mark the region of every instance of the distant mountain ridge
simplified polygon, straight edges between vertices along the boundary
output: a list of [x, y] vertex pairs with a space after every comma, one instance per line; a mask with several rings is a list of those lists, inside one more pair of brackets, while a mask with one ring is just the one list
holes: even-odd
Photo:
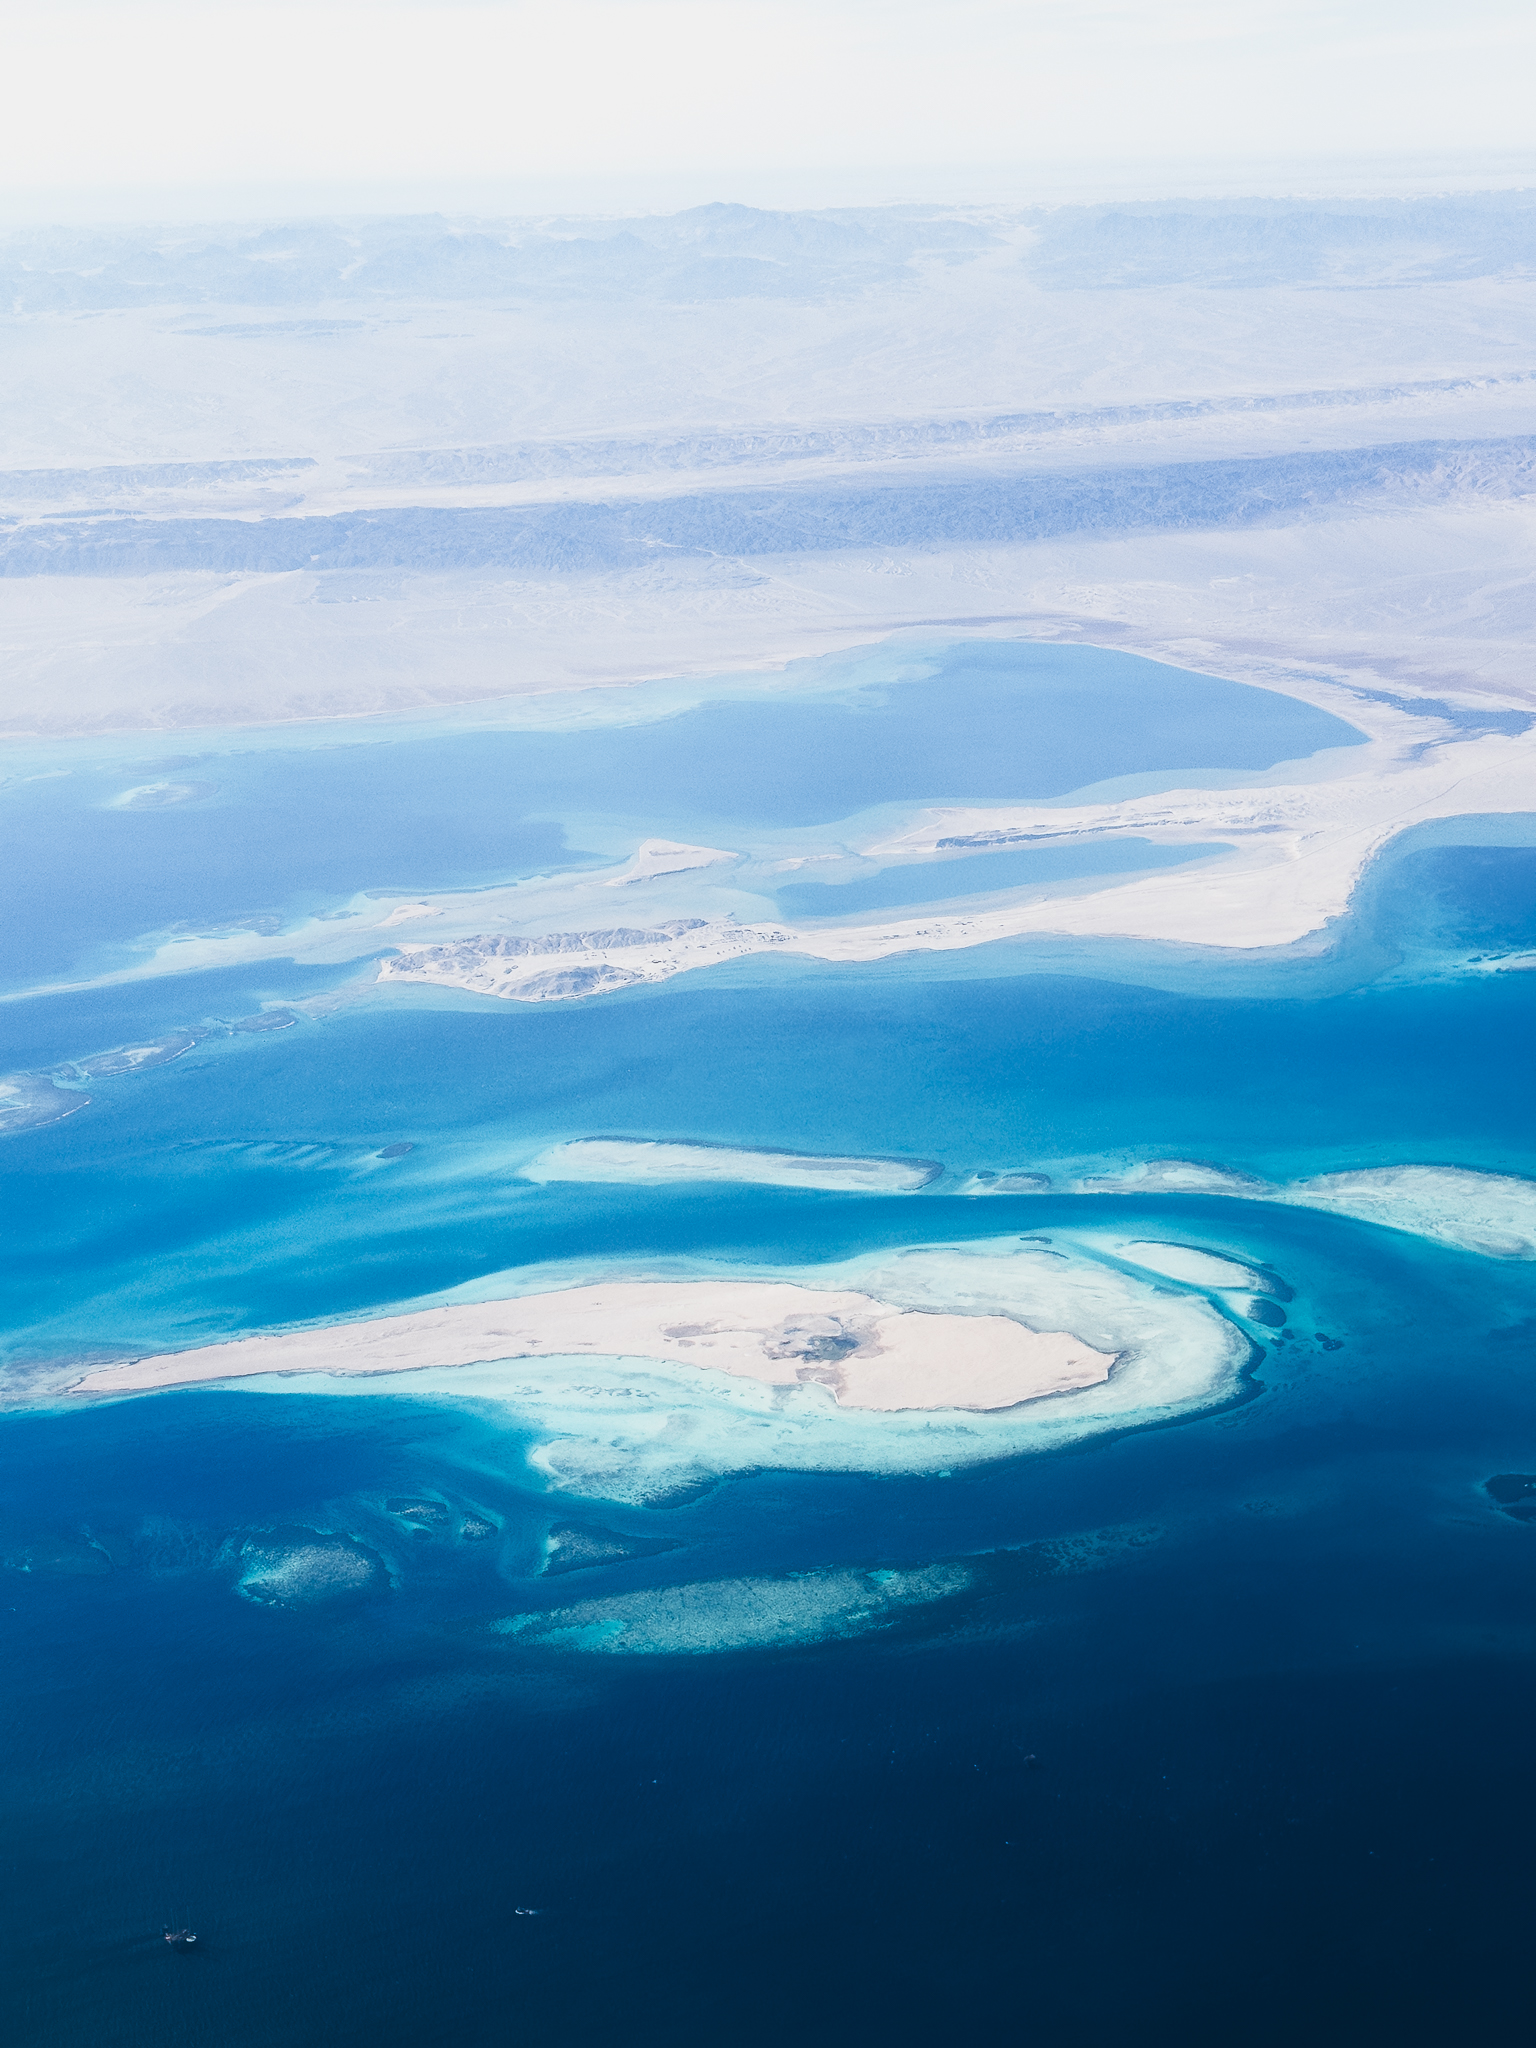
[[[1018, 263], [1033, 283], [1050, 290], [1307, 285], [1363, 288], [1536, 273], [1536, 192], [1511, 192], [1402, 199], [1172, 201], [1042, 208], [893, 207], [787, 213], [718, 202], [672, 214], [609, 219], [459, 220], [433, 215], [167, 229], [32, 229], [0, 239], [0, 305], [25, 314], [159, 305], [271, 308], [399, 301], [709, 300], [850, 294], [917, 275], [924, 266], [1001, 260]], [[311, 320], [316, 340], [340, 323]]]

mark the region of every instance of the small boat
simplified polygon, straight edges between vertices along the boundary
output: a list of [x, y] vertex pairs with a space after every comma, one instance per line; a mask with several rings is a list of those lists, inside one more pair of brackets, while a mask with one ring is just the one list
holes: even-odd
[[168, 1925], [163, 1931], [163, 1938], [168, 1946], [185, 1950], [196, 1948], [198, 1940], [197, 1934], [189, 1928], [172, 1929]]

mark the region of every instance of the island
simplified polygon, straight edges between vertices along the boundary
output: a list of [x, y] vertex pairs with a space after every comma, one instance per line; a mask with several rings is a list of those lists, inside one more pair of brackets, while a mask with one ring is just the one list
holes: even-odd
[[602, 1283], [490, 1302], [453, 1305], [357, 1322], [257, 1336], [95, 1367], [70, 1388], [76, 1396], [104, 1396], [271, 1374], [373, 1375], [514, 1359], [578, 1356], [645, 1358], [744, 1377], [786, 1389], [819, 1382], [842, 1408], [881, 1411], [938, 1410], [995, 1411], [1106, 1382], [1116, 1358], [1063, 1331], [1039, 1332], [1006, 1315], [938, 1313], [894, 1307], [861, 1292], [822, 1290], [777, 1281], [637, 1280]]

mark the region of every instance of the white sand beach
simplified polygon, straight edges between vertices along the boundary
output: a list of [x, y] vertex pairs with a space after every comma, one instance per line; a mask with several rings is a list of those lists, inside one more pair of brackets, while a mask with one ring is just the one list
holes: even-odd
[[380, 1374], [475, 1364], [493, 1360], [581, 1355], [652, 1359], [751, 1378], [774, 1386], [825, 1385], [842, 1407], [875, 1410], [999, 1409], [1105, 1382], [1115, 1359], [1065, 1332], [1039, 1333], [1006, 1316], [927, 1313], [894, 1308], [862, 1293], [757, 1282], [634, 1282], [605, 1284], [289, 1333], [260, 1336], [96, 1368], [71, 1388], [81, 1395], [117, 1394], [274, 1373]]
[[207, 1384], [251, 1395], [473, 1403], [500, 1420], [533, 1482], [604, 1501], [655, 1502], [736, 1473], [763, 1470], [942, 1473], [1217, 1407], [1239, 1393], [1251, 1348], [1241, 1329], [1200, 1295], [1103, 1257], [1091, 1244], [1056, 1233], [1049, 1244], [1010, 1235], [956, 1245], [896, 1246], [848, 1262], [745, 1279], [732, 1272], [663, 1278], [554, 1267], [485, 1284], [503, 1295], [331, 1327], [297, 1330], [92, 1366], [71, 1389], [80, 1400]]
[[538, 1183], [561, 1182], [649, 1185], [689, 1182], [751, 1184], [885, 1195], [920, 1191], [938, 1177], [942, 1169], [935, 1161], [848, 1157], [688, 1143], [608, 1138], [572, 1140], [546, 1148], [520, 1169], [521, 1177]]
[[945, 909], [868, 924], [808, 927], [695, 917], [649, 926], [547, 932], [532, 938], [491, 930], [426, 946], [406, 944], [378, 967], [379, 982], [432, 984], [524, 1002], [576, 999], [670, 979], [678, 974], [759, 953], [790, 953], [833, 962], [867, 962], [913, 952], [948, 952], [1030, 934], [1149, 939], [1251, 952], [1305, 941], [1343, 914], [1368, 862], [1409, 824], [1467, 814], [1525, 812], [1536, 771], [1536, 739], [1491, 733], [1422, 750], [1408, 732], [1365, 749], [1364, 772], [1232, 790], [1190, 789], [1083, 807], [1014, 806], [929, 808], [902, 834], [863, 848], [866, 857], [914, 859], [964, 848], [995, 850], [1101, 842], [1129, 833], [1166, 845], [1221, 840], [1231, 852], [1077, 894], [1020, 891], [985, 908]]

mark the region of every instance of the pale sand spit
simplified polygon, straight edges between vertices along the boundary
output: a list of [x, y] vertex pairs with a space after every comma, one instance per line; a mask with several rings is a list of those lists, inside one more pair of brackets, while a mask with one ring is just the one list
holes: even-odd
[[73, 1386], [75, 1394], [111, 1394], [275, 1373], [374, 1374], [466, 1365], [510, 1358], [580, 1355], [639, 1357], [721, 1371], [787, 1387], [814, 1381], [828, 1386], [841, 1406], [869, 1410], [1004, 1409], [1041, 1397], [1103, 1383], [1115, 1361], [1066, 1332], [1036, 1332], [1005, 1316], [937, 1314], [896, 1309], [861, 1293], [824, 1291], [780, 1282], [645, 1281], [594, 1285], [494, 1302], [460, 1305], [331, 1327], [259, 1336], [95, 1368]]
[[780, 952], [837, 963], [874, 961], [905, 953], [954, 951], [1035, 934], [1146, 940], [1251, 952], [1312, 939], [1343, 914], [1368, 863], [1409, 825], [1473, 813], [1516, 814], [1530, 809], [1536, 740], [1496, 733], [1422, 750], [1382, 748], [1357, 773], [1235, 790], [1182, 789], [1105, 805], [929, 807], [903, 832], [858, 850], [881, 860], [1101, 841], [1131, 832], [1165, 845], [1222, 842], [1230, 852], [1073, 895], [1015, 893], [988, 906], [953, 910], [945, 902], [881, 923], [800, 927], [694, 916], [641, 926], [552, 931], [534, 937], [484, 930], [428, 945], [406, 944], [376, 970], [381, 983], [427, 983], [523, 1002], [579, 999], [655, 982], [754, 954]]

